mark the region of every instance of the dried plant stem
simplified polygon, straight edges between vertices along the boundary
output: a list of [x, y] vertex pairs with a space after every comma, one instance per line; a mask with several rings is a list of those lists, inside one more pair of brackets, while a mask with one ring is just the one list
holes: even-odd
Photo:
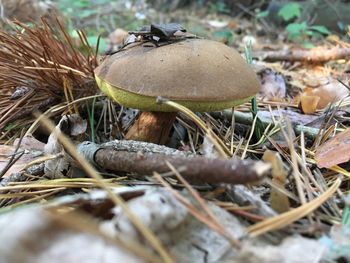
[[190, 110], [184, 106], [178, 103], [168, 100], [161, 98], [159, 98], [156, 100], [160, 103], [165, 104], [181, 112], [191, 119], [205, 132], [208, 137], [208, 138], [213, 144], [220, 155], [225, 158], [231, 156], [231, 152], [230, 151], [222, 140], [209, 128], [206, 125], [199, 117]]
[[[235, 110], [232, 114], [231, 110], [225, 110], [221, 112], [215, 112], [211, 113], [212, 116], [216, 118], [222, 118], [223, 116], [228, 119], [231, 119], [233, 113], [235, 120], [236, 123], [240, 123], [248, 125], [252, 125], [254, 119], [251, 113], [249, 112], [242, 112]], [[320, 130], [317, 128], [310, 127], [299, 124], [296, 124], [293, 128], [296, 133], [299, 134], [304, 131], [304, 135], [308, 138], [313, 139], [316, 137]], [[274, 124], [273, 118], [274, 118], [272, 114], [270, 118], [265, 117], [260, 114], [258, 114], [258, 116], [260, 120], [264, 126], [268, 126], [270, 124]], [[259, 113], [262, 113], [262, 111], [259, 111]]]
[[271, 51], [259, 51], [253, 53], [253, 57], [263, 58], [263, 60], [272, 62], [279, 61], [292, 61], [290, 62], [301, 61], [311, 63], [321, 63], [327, 62], [331, 60], [334, 60], [346, 58], [350, 56], [350, 48], [335, 47], [330, 49], [326, 48], [321, 48], [308, 50], [300, 49], [291, 50], [289, 49], [285, 50]]

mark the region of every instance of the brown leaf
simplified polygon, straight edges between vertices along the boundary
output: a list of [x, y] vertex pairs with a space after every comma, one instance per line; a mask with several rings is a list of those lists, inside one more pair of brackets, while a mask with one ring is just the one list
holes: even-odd
[[[318, 82], [319, 86], [315, 88], [305, 88], [302, 94], [302, 98], [304, 95], [319, 98], [317, 104], [316, 108], [321, 109], [325, 108], [329, 103], [334, 103], [345, 98], [345, 97], [349, 96], [349, 90], [337, 80], [328, 77], [326, 82], [324, 78], [322, 82]], [[305, 106], [307, 106], [307, 110], [311, 109], [311, 105], [306, 105], [311, 102], [313, 107], [316, 102], [317, 98], [309, 98], [305, 97]], [[305, 108], [302, 106], [303, 112], [309, 113], [303, 109]], [[303, 98], [301, 101], [302, 102]]]
[[[27, 136], [22, 139], [21, 147], [18, 149], [16, 157], [22, 152], [25, 151], [20, 158], [8, 169], [4, 175], [4, 177], [10, 176], [11, 174], [21, 172], [27, 165], [27, 164], [33, 161], [38, 157], [41, 156], [41, 152], [43, 149], [43, 144], [30, 136]], [[0, 172], [6, 167], [10, 160], [13, 154], [15, 153], [19, 139], [16, 139], [13, 146], [7, 145], [0, 145]]]
[[300, 99], [300, 105], [303, 112], [303, 113], [307, 114], [311, 114], [316, 112], [318, 104], [320, 100], [320, 97], [316, 96], [310, 95], [309, 96], [307, 92], [305, 92], [301, 94]]
[[[33, 150], [44, 151], [44, 148], [45, 144], [35, 138], [31, 135], [26, 135], [26, 136], [22, 138], [20, 148], [22, 149], [29, 150]], [[20, 140], [18, 137], [14, 142], [14, 146], [18, 146], [17, 145]]]
[[348, 128], [323, 144], [317, 149], [315, 154], [315, 158], [317, 165], [321, 168], [323, 167], [328, 168], [332, 167], [332, 166], [347, 162], [350, 158], [350, 128]]

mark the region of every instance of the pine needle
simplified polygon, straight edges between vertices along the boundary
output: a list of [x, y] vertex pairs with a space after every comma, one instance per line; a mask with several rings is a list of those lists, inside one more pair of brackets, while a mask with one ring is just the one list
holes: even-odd
[[[43, 19], [41, 24], [31, 27], [19, 22], [14, 22], [13, 26], [15, 32], [7, 32], [0, 29], [0, 102], [1, 106], [0, 115], [0, 129], [2, 129], [10, 123], [24, 118], [30, 115], [34, 110], [39, 108], [44, 111], [54, 105], [65, 101], [64, 84], [69, 83], [68, 97], [70, 101], [95, 94], [98, 89], [95, 83], [93, 71], [97, 64], [96, 59], [91, 52], [86, 55], [81, 52], [73, 45], [73, 41], [65, 31], [64, 27], [57, 19], [55, 27], [50, 27], [46, 21]], [[27, 89], [24, 93], [14, 97], [19, 88]], [[84, 42], [77, 45], [87, 46]]]
[[271, 231], [277, 230], [283, 228], [296, 221], [306, 216], [315, 210], [330, 198], [336, 192], [339, 187], [341, 183], [341, 179], [338, 178], [329, 189], [322, 194], [318, 197], [311, 201], [297, 208], [274, 217], [270, 218], [251, 226], [247, 228], [249, 235], [255, 237], [264, 234]]

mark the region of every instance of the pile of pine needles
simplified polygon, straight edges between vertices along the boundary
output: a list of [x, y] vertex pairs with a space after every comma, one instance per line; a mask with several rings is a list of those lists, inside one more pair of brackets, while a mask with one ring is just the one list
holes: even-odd
[[[69, 102], [84, 97], [95, 94], [97, 89], [94, 79], [93, 70], [97, 64], [96, 54], [89, 45], [83, 32], [78, 31], [79, 39], [72, 39], [58, 19], [54, 27], [43, 19], [41, 24], [31, 27], [18, 21], [12, 24], [13, 31], [0, 31], [0, 132], [0, 139], [5, 137], [10, 129], [24, 127], [32, 122], [30, 116], [33, 111], [38, 110], [44, 111], [57, 104], [64, 102]], [[56, 114], [62, 113], [58, 111]]]

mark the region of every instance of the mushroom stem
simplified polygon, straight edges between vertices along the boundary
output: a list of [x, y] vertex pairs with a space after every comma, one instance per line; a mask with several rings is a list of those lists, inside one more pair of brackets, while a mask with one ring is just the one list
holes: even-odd
[[142, 141], [159, 144], [164, 144], [168, 141], [170, 132], [173, 124], [177, 115], [177, 112], [142, 112], [139, 117], [133, 125], [128, 131], [125, 137], [125, 139], [138, 141]]

